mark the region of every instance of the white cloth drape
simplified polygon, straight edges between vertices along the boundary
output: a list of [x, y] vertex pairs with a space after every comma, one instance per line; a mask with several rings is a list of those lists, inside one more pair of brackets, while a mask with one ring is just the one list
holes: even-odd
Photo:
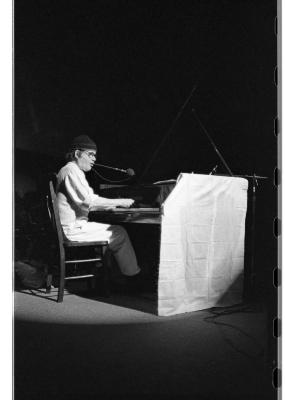
[[231, 177], [224, 177], [183, 173], [179, 177], [177, 184], [164, 203], [162, 220], [158, 292], [158, 315], [165, 316], [204, 309], [216, 306], [227, 306], [241, 302], [243, 289], [245, 222], [247, 207], [247, 193], [248, 183], [246, 179]]

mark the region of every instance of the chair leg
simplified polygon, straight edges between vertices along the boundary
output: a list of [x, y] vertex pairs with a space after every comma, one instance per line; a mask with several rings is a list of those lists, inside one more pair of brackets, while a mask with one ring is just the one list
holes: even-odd
[[93, 291], [95, 289], [96, 285], [96, 279], [95, 274], [92, 278], [88, 278], [87, 283], [87, 284], [89, 291]]
[[107, 296], [110, 296], [111, 293], [110, 288], [110, 281], [111, 261], [111, 253], [108, 247], [109, 246], [103, 246], [102, 249], [103, 270], [103, 272], [104, 285], [106, 292]]
[[48, 295], [51, 291], [52, 278], [52, 274], [50, 273], [48, 273], [46, 280], [46, 292]]
[[65, 259], [66, 258], [62, 257], [60, 259], [60, 277], [59, 282], [58, 293], [57, 302], [62, 302], [63, 300], [64, 293], [65, 279]]

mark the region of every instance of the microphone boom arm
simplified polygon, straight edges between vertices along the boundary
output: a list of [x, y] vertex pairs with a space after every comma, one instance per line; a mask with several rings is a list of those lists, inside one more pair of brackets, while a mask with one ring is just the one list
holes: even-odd
[[213, 147], [215, 151], [218, 155], [220, 159], [230, 175], [231, 176], [233, 176], [233, 174], [231, 170], [223, 157], [219, 151], [211, 137], [202, 123], [195, 110], [196, 109], [192, 109], [192, 112], [194, 116], [198, 122], [200, 126], [206, 135]]
[[96, 167], [101, 167], [116, 171], [120, 172], [125, 173], [131, 176], [135, 175], [135, 174], [134, 170], [130, 169], [131, 168], [127, 169], [127, 170], [115, 167], [113, 167], [97, 163], [95, 163], [93, 168]]

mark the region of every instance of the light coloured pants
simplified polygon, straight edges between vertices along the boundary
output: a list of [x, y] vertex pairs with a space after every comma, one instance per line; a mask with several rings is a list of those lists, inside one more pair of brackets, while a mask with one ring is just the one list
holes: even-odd
[[132, 276], [137, 274], [140, 270], [135, 253], [127, 232], [122, 226], [105, 224], [101, 223], [84, 221], [79, 224], [71, 228], [67, 228], [63, 227], [64, 232], [68, 240], [77, 242], [84, 241], [97, 241], [107, 240], [109, 243], [109, 247], [116, 260], [123, 275]]

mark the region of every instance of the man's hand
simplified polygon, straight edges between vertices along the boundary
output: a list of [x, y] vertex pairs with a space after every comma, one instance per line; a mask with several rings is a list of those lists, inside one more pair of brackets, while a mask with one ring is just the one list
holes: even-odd
[[130, 207], [134, 204], [135, 200], [131, 199], [117, 199], [118, 203], [117, 207], [129, 208]]
[[104, 198], [99, 196], [98, 195], [90, 205], [89, 207], [89, 211], [109, 210], [114, 209], [117, 207], [127, 208], [131, 207], [134, 203], [135, 201], [134, 199], [122, 198], [114, 198], [116, 199]]

